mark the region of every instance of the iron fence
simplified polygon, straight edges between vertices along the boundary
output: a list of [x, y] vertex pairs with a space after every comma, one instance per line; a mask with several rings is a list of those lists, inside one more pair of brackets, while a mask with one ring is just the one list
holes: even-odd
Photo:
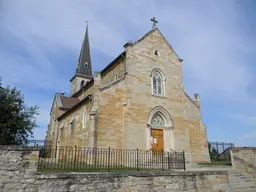
[[150, 171], [166, 171], [174, 169], [180, 169], [185, 170], [185, 157], [184, 152], [165, 152], [161, 150], [152, 150], [148, 151], [136, 149], [136, 150], [121, 149], [101, 148], [91, 148], [69, 147], [58, 147], [56, 148], [45, 148], [41, 149], [39, 157], [38, 170], [41, 171], [45, 171], [88, 172], [100, 172], [104, 171], [109, 172], [119, 172]]
[[216, 142], [209, 142], [208, 147], [209, 145], [209, 151], [210, 157], [212, 161], [230, 161], [230, 151], [234, 146], [234, 144], [232, 143]]

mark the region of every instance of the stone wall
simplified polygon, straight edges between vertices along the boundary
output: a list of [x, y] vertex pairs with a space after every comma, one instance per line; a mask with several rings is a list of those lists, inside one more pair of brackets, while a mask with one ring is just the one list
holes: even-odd
[[0, 191], [6, 191], [10, 192], [15, 191], [37, 191], [35, 190], [30, 190], [31, 186], [32, 187], [36, 180], [36, 176], [37, 166], [39, 151], [33, 151], [29, 150], [27, 151], [21, 148], [15, 148], [15, 150], [12, 149], [15, 147], [10, 147], [0, 146]]
[[101, 79], [101, 85], [102, 87], [114, 82], [120, 79], [124, 78], [125, 72], [125, 61], [122, 57], [122, 59], [118, 60], [109, 70], [102, 74]]
[[38, 156], [38, 151], [24, 151], [26, 150], [14, 151], [10, 146], [8, 150], [0, 147], [0, 191], [19, 192], [66, 192], [71, 191], [78, 192], [85, 191], [98, 192], [102, 191], [107, 192], [112, 192], [117, 191], [121, 192], [138, 191], [142, 192], [155, 191], [182, 192], [180, 191], [199, 192], [222, 192], [229, 191], [228, 176], [226, 172], [172, 172], [150, 173], [40, 173], [36, 171]]
[[[67, 147], [65, 146], [70, 146], [74, 147], [75, 145], [77, 146], [90, 147], [88, 138], [92, 128], [91, 127], [92, 122], [90, 118], [90, 112], [92, 108], [92, 100], [87, 100], [89, 101], [85, 102], [75, 109], [71, 113], [60, 120], [58, 122], [58, 126], [56, 129], [56, 134], [58, 138], [58, 142], [57, 146], [62, 146]], [[74, 125], [73, 130], [71, 124], [73, 121]], [[54, 146], [56, 146], [56, 142], [55, 140]]]
[[246, 172], [256, 177], [256, 147], [237, 147], [235, 148], [234, 148], [230, 151], [232, 166], [235, 169], [242, 172]]
[[124, 96], [124, 81], [121, 81], [117, 83], [108, 88], [103, 89], [100, 95], [98, 114], [98, 118], [97, 139], [97, 147], [100, 148], [109, 147], [113, 148], [120, 149], [124, 148], [123, 143], [125, 134], [124, 133], [123, 118], [124, 108], [123, 104]]

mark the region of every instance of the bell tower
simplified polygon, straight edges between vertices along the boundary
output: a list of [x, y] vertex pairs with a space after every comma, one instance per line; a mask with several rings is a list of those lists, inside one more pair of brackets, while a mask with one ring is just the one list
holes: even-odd
[[71, 83], [71, 88], [70, 90], [71, 96], [81, 89], [85, 84], [93, 78], [92, 71], [91, 59], [90, 54], [89, 38], [88, 31], [88, 25], [87, 23], [85, 35], [82, 45], [78, 61], [75, 74], [71, 79], [70, 81]]

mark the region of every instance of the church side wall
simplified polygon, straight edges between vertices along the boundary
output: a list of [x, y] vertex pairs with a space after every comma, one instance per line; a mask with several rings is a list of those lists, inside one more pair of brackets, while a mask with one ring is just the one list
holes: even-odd
[[[88, 145], [88, 136], [90, 133], [92, 128], [91, 127], [92, 122], [91, 121], [90, 116], [90, 112], [92, 107], [92, 103], [89, 99], [89, 101], [87, 101], [63, 119], [59, 121], [59, 142], [58, 146], [70, 146], [74, 147], [75, 145], [78, 147], [87, 147]], [[73, 119], [75, 119], [75, 123], [74, 130], [71, 130], [71, 123]], [[82, 126], [83, 116], [84, 111], [85, 113], [85, 125], [84, 129]]]
[[187, 96], [186, 98], [186, 106], [187, 120], [189, 131], [190, 153], [187, 153], [187, 158], [191, 160], [189, 161], [196, 162], [208, 162], [210, 161], [209, 157], [208, 144], [207, 133], [205, 125], [202, 123], [201, 116], [200, 108], [193, 103]]
[[50, 116], [50, 122], [48, 126], [47, 135], [46, 137], [47, 143], [46, 143], [47, 145], [50, 144], [50, 146], [55, 146], [56, 144], [57, 135], [58, 125], [58, 121], [56, 119], [66, 111], [64, 110], [60, 110], [57, 105], [55, 99], [53, 105], [52, 110]]
[[100, 99], [99, 100], [98, 117], [97, 140], [97, 147], [100, 148], [104, 148], [109, 147], [119, 149], [123, 148], [124, 133], [123, 130], [123, 114], [124, 106], [123, 108], [124, 92], [124, 81], [121, 81], [114, 84], [109, 88], [103, 89], [99, 94]]
[[[178, 59], [170, 49], [158, 31], [155, 31], [143, 40], [132, 47], [128, 47], [126, 57], [127, 74], [125, 79], [126, 85], [126, 96], [127, 110], [125, 110], [125, 148], [133, 148], [137, 147], [141, 149], [147, 149], [147, 143], [151, 138], [146, 135], [149, 115], [152, 109], [157, 106], [161, 106], [167, 110], [171, 117], [174, 128], [174, 138], [171, 138], [170, 129], [164, 129], [168, 143], [164, 146], [165, 150], [173, 149], [176, 151], [189, 151], [189, 132], [185, 118], [186, 102], [184, 96], [184, 90], [182, 84], [182, 73], [181, 64]], [[150, 75], [153, 69], [159, 68], [163, 72], [166, 79], [164, 82], [165, 84], [165, 97], [157, 97], [151, 95], [151, 79]], [[154, 56], [153, 51], [155, 49], [159, 50], [160, 56], [158, 57]]]
[[124, 64], [125, 60], [123, 59], [121, 59], [115, 64], [114, 65], [111, 69], [110, 68], [108, 72], [104, 73], [101, 77], [101, 86], [105, 86], [111, 83], [116, 81], [116, 80], [124, 78], [125, 72], [125, 68]]

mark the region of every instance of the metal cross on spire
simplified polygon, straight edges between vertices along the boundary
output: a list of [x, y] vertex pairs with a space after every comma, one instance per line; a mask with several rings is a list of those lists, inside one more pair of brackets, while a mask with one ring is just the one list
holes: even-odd
[[151, 20], [153, 23], [152, 29], [155, 29], [156, 27], [156, 23], [158, 23], [158, 22], [155, 18], [154, 16], [152, 19], [151, 17]]

